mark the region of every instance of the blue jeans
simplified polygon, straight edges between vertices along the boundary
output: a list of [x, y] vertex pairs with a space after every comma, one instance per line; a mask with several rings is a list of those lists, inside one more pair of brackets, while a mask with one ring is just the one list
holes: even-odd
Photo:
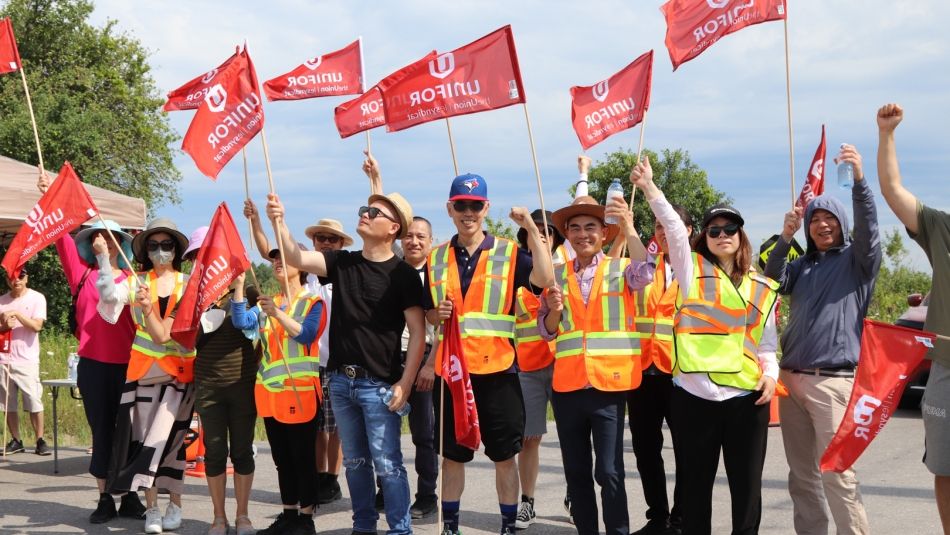
[[329, 372], [329, 391], [342, 445], [346, 475], [353, 511], [353, 531], [376, 533], [376, 526], [379, 516], [375, 510], [376, 473], [381, 481], [384, 498], [386, 518], [389, 526], [388, 535], [412, 534], [409, 510], [410, 491], [407, 472], [403, 464], [400, 439], [401, 429], [401, 417], [390, 411], [382, 401], [379, 391], [380, 387], [388, 389], [391, 385], [376, 379], [351, 379], [338, 372]]

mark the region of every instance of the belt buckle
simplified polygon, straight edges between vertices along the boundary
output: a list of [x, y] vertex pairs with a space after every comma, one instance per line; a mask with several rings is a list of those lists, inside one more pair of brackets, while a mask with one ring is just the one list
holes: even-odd
[[351, 379], [355, 379], [357, 374], [357, 371], [355, 367], [351, 365], [348, 365], [343, 367], [343, 371], [346, 376]]

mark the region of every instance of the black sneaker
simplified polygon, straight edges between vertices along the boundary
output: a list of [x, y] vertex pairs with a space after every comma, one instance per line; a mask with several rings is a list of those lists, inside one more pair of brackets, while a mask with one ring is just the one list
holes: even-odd
[[336, 475], [328, 474], [318, 474], [323, 480], [322, 482], [318, 482], [317, 504], [322, 505], [328, 504], [338, 500], [342, 499], [342, 492]]
[[571, 509], [571, 499], [569, 494], [566, 494], [565, 499], [564, 497], [563, 504], [565, 509], [568, 515], [568, 521], [570, 524], [574, 524], [574, 521]]
[[442, 530], [439, 535], [462, 535], [462, 533], [459, 529], [455, 530], [454, 531], [450, 529], [448, 525], [444, 525]]
[[47, 456], [51, 454], [52, 450], [48, 446], [45, 440], [41, 437], [37, 439], [36, 447], [34, 453], [41, 456]]
[[375, 499], [375, 510], [378, 512], [383, 512], [385, 508], [384, 496], [382, 489], [379, 489], [376, 494]]
[[4, 451], [5, 454], [8, 455], [25, 451], [25, 449], [21, 441], [15, 438], [11, 438], [11, 439], [6, 445]]
[[292, 529], [289, 533], [293, 535], [316, 535], [314, 522], [312, 514], [298, 514], [296, 525]]
[[409, 509], [411, 518], [416, 520], [424, 518], [436, 513], [438, 509], [438, 500], [436, 496], [417, 498], [416, 500]]
[[631, 533], [631, 535], [671, 535], [675, 533], [674, 529], [669, 526], [667, 519], [653, 519], [648, 521], [646, 525], [641, 529]]
[[298, 517], [300, 516], [295, 509], [292, 514], [286, 511], [284, 511], [279, 514], [271, 525], [264, 529], [257, 531], [257, 535], [284, 535], [288, 533], [292, 533], [295, 528], [298, 524]]
[[536, 521], [536, 515], [532, 503], [528, 501], [521, 501], [517, 514], [515, 524], [515, 528], [521, 530], [526, 529]]
[[96, 510], [89, 516], [89, 522], [93, 524], [99, 524], [107, 522], [117, 516], [117, 514], [114, 500], [112, 496], [108, 494], [100, 494]]
[[128, 492], [121, 499], [120, 505], [118, 509], [118, 516], [126, 518], [140, 519], [144, 519], [146, 510], [146, 508], [139, 499], [137, 493], [133, 492]]

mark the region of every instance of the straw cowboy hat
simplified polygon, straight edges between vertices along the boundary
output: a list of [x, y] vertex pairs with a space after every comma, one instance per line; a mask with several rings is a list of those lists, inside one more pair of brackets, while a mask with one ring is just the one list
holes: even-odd
[[314, 235], [321, 232], [338, 236], [343, 240], [343, 247], [348, 247], [354, 243], [353, 238], [344, 232], [342, 223], [334, 219], [325, 218], [317, 221], [315, 225], [310, 226], [305, 229], [305, 234], [309, 239], [313, 240]]
[[605, 207], [601, 205], [592, 196], [582, 196], [577, 198], [569, 205], [554, 212], [552, 216], [555, 227], [559, 230], [566, 236], [568, 223], [573, 218], [580, 215], [587, 215], [599, 220], [607, 226], [604, 242], [608, 244], [612, 242], [620, 231], [619, 226], [614, 224], [606, 225], [605, 221]]
[[367, 203], [371, 204], [376, 201], [383, 201], [390, 205], [395, 209], [396, 215], [401, 227], [399, 233], [395, 238], [400, 239], [405, 237], [408, 231], [409, 226], [413, 218], [412, 208], [406, 199], [400, 194], [395, 192], [388, 194], [374, 194], [369, 197]]

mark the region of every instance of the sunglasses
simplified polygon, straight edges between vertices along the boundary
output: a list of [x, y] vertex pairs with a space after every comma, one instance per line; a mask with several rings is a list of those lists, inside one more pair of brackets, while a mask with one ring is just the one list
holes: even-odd
[[470, 210], [477, 213], [482, 211], [485, 205], [485, 201], [453, 201], [453, 209], [457, 212], [464, 212]]
[[732, 223], [724, 226], [711, 226], [707, 227], [707, 231], [708, 235], [712, 238], [718, 238], [724, 232], [728, 236], [733, 236], [739, 231], [740, 227], [737, 223]]
[[174, 251], [175, 247], [175, 243], [172, 239], [168, 239], [160, 242], [153, 240], [148, 240], [146, 243], [146, 247], [148, 252], [156, 252], [160, 247], [162, 251], [169, 252]]
[[313, 240], [322, 243], [328, 243], [334, 245], [338, 243], [343, 239], [341, 237], [333, 235], [323, 235], [317, 234], [313, 236]]
[[366, 214], [370, 220], [374, 219], [381, 216], [395, 223], [397, 222], [394, 218], [390, 216], [380, 209], [376, 207], [362, 206], [358, 212], [359, 218]]

